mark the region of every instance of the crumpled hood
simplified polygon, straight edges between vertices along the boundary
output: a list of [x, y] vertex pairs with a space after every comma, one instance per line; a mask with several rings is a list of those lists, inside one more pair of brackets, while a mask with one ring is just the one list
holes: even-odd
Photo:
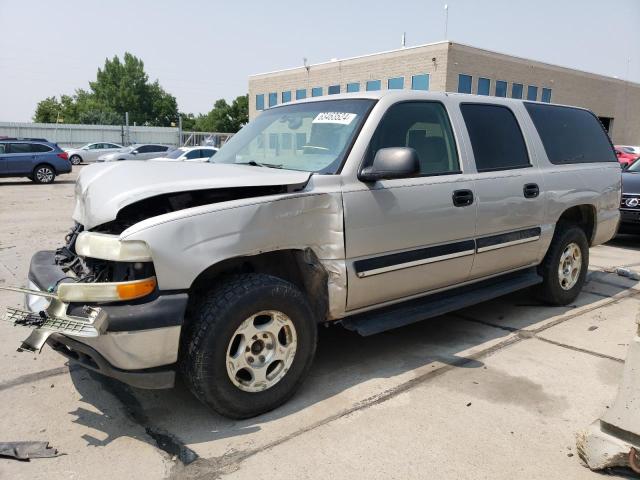
[[115, 219], [119, 210], [128, 205], [141, 200], [163, 194], [219, 188], [290, 185], [305, 185], [312, 173], [242, 165], [207, 163], [175, 162], [153, 162], [124, 161], [89, 165], [82, 170], [78, 178], [75, 189], [75, 203], [73, 218], [87, 230]]

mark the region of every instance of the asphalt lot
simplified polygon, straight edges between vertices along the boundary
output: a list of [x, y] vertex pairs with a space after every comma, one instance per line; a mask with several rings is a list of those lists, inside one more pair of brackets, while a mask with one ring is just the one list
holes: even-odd
[[[575, 304], [565, 308], [540, 306], [526, 291], [412, 326], [366, 338], [337, 327], [322, 329], [317, 358], [310, 377], [296, 397], [279, 410], [247, 421], [230, 421], [206, 410], [180, 385], [169, 391], [138, 391], [74, 366], [46, 347], [39, 355], [15, 352], [28, 331], [0, 322], [0, 441], [46, 440], [66, 455], [28, 462], [0, 459], [1, 479], [235, 478], [500, 479], [585, 479], [602, 477], [583, 467], [575, 451], [575, 433], [596, 419], [613, 400], [640, 304], [640, 285], [610, 272], [617, 265], [640, 269], [640, 237], [625, 236], [591, 250], [591, 279]], [[38, 186], [25, 179], [0, 179], [0, 285], [23, 285], [31, 255], [38, 250], [58, 247], [70, 226], [75, 172], [48, 186]], [[0, 291], [0, 308], [22, 304], [21, 295]]]

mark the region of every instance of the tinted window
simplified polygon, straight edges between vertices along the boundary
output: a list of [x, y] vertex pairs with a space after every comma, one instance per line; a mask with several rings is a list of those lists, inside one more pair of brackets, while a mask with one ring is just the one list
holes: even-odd
[[286, 103], [291, 101], [292, 96], [291, 95], [291, 91], [284, 91], [281, 93], [281, 97], [282, 103]]
[[551, 89], [547, 88], [543, 88], [542, 90], [541, 99], [542, 102], [549, 103], [551, 102]]
[[472, 77], [468, 75], [460, 74], [459, 73], [458, 86], [458, 92], [461, 93], [471, 93], [472, 89]]
[[122, 148], [117, 145], [113, 144], [104, 144], [105, 146], [105, 148], [115, 149], [120, 148]]
[[323, 88], [321, 87], [313, 87], [312, 90], [312, 97], [321, 96], [323, 95]]
[[527, 91], [527, 100], [531, 100], [534, 101], [537, 99], [538, 87], [530, 85], [529, 84]]
[[366, 82], [366, 90], [369, 91], [376, 91], [381, 89], [381, 81], [379, 80], [370, 80]]
[[512, 86], [512, 93], [511, 97], [513, 98], [522, 99], [523, 93], [523, 85], [518, 83], [514, 83]]
[[561, 106], [524, 103], [540, 136], [549, 160], [555, 164], [600, 162], [617, 160], [610, 142], [600, 122], [590, 111]]
[[359, 92], [360, 88], [360, 87], [359, 83], [355, 83], [355, 82], [353, 83], [348, 83], [347, 86], [347, 92]]
[[297, 89], [296, 92], [296, 100], [305, 99], [306, 97], [306, 89]]
[[428, 73], [423, 75], [416, 75], [412, 76], [412, 84], [411, 88], [414, 90], [429, 90], [429, 77]]
[[507, 82], [505, 81], [497, 80], [496, 83], [495, 96], [498, 97], [506, 97], [507, 95]]
[[471, 142], [477, 168], [479, 172], [500, 170], [525, 167], [530, 165], [527, 151], [523, 136], [515, 117], [509, 108], [495, 105], [479, 104], [461, 104], [461, 109]]
[[404, 87], [404, 77], [395, 77], [397, 78], [392, 78], [388, 79], [388, 89], [403, 89]]
[[457, 153], [451, 128], [447, 114], [442, 104], [435, 102], [402, 102], [394, 105], [386, 112], [371, 141], [367, 156], [366, 165], [370, 165], [373, 161], [375, 154], [380, 148], [397, 147], [408, 147], [416, 149], [420, 162], [420, 170], [423, 175], [428, 175], [459, 172], [459, 166]]
[[277, 105], [277, 93], [273, 92], [268, 94], [268, 106], [271, 107]]
[[27, 143], [11, 143], [13, 144], [9, 144], [9, 152], [12, 153], [16, 154], [25, 153], [31, 153], [31, 145]]
[[478, 86], [477, 91], [478, 95], [490, 95], [490, 83], [491, 85], [490, 79], [480, 77], [479, 79], [478, 77]]
[[339, 94], [340, 92], [340, 85], [332, 85], [328, 87], [328, 94], [330, 95], [335, 94]]
[[33, 152], [40, 153], [53, 151], [52, 150], [52, 148], [46, 145], [42, 144], [32, 144], [30, 145], [32, 153]]
[[199, 149], [195, 150], [193, 150], [189, 152], [185, 155], [185, 159], [191, 160], [192, 159], [202, 158], [201, 157], [201, 150]]
[[257, 95], [256, 96], [256, 110], [264, 110], [264, 94], [259, 94]]

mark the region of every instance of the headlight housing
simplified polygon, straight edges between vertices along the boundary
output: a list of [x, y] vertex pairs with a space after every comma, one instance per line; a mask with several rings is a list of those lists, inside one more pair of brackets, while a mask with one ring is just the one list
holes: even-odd
[[76, 253], [81, 256], [85, 257], [122, 262], [147, 262], [152, 261], [151, 252], [147, 244], [143, 241], [138, 240], [126, 241], [120, 241], [119, 236], [92, 232], [81, 232], [76, 239], [75, 247]]
[[99, 283], [59, 283], [57, 290], [57, 295], [60, 300], [64, 302], [107, 302], [131, 300], [147, 296], [155, 290], [157, 284], [155, 276], [147, 279], [123, 282]]

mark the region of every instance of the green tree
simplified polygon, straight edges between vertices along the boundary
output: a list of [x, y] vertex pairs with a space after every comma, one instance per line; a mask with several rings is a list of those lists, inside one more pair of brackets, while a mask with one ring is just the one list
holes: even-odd
[[177, 121], [178, 113], [176, 98], [164, 90], [157, 80], [151, 83], [144, 69], [144, 62], [126, 51], [122, 61], [117, 55], [105, 61], [104, 67], [98, 69], [95, 81], [89, 82], [89, 90], [78, 89], [73, 96], [62, 95], [59, 100], [55, 97], [49, 97], [38, 103], [33, 121], [55, 122], [59, 115], [64, 118], [65, 123], [119, 124], [124, 122], [125, 112], [129, 112], [129, 119], [131, 123], [156, 126], [169, 126]]
[[212, 110], [205, 115], [202, 115], [195, 119], [195, 127], [197, 131], [223, 132], [228, 133], [236, 133], [242, 126], [248, 122], [248, 96], [239, 96], [229, 105], [226, 100], [220, 99], [215, 102]]

